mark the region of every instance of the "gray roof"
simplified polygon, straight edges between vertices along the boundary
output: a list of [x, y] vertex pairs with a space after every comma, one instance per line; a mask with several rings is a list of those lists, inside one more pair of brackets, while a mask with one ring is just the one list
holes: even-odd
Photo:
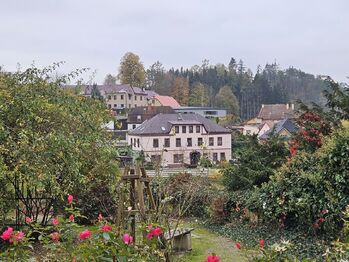
[[182, 114], [178, 113], [176, 114], [159, 114], [141, 124], [140, 126], [133, 130], [128, 133], [131, 135], [164, 135], [169, 134], [173, 125], [191, 125], [189, 124], [198, 125], [203, 125], [208, 134], [216, 134], [231, 133], [230, 130], [216, 124], [210, 120], [200, 115], [196, 114]]
[[[102, 95], [109, 94], [125, 92], [124, 93], [132, 94], [147, 95], [149, 98], [157, 94], [153, 91], [147, 90], [145, 90], [139, 87], [131, 87], [130, 85], [126, 84], [116, 84], [114, 85], [97, 85], [98, 90], [99, 90]], [[91, 95], [91, 92], [93, 85], [89, 85], [85, 87], [85, 95]]]
[[293, 134], [297, 132], [298, 130], [298, 128], [294, 122], [294, 121], [291, 120], [287, 118], [276, 123], [273, 128], [270, 129], [263, 134], [260, 138], [261, 139], [267, 139], [272, 133], [277, 134], [278, 134], [284, 129], [286, 129], [289, 133]]

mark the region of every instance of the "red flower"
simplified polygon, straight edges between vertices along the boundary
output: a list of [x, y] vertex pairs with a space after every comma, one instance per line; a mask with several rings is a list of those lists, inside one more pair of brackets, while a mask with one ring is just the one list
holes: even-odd
[[27, 224], [28, 224], [32, 223], [32, 219], [30, 217], [26, 217], [25, 220]]
[[54, 225], [58, 225], [59, 223], [59, 222], [57, 218], [53, 218], [52, 221], [53, 226]]
[[236, 248], [241, 249], [241, 243], [240, 242], [236, 242], [235, 244]]
[[220, 260], [219, 256], [217, 256], [213, 254], [211, 255], [206, 258], [206, 262], [219, 262]]
[[50, 234], [50, 236], [52, 240], [52, 241], [57, 242], [60, 240], [60, 234], [58, 232], [54, 232]]
[[101, 231], [104, 232], [106, 232], [112, 230], [112, 227], [109, 225], [104, 225], [101, 227]]
[[127, 245], [131, 244], [132, 242], [133, 244], [133, 237], [128, 234], [124, 234], [122, 238], [123, 242]]
[[23, 232], [19, 232], [14, 235], [14, 239], [18, 242], [22, 240], [24, 236], [24, 233]]
[[103, 218], [101, 213], [99, 213], [98, 215], [98, 219], [100, 222]]
[[72, 222], [74, 222], [75, 217], [74, 216], [72, 213], [69, 217], [69, 220]]
[[259, 242], [260, 244], [260, 248], [263, 248], [265, 243], [265, 240], [261, 239]]
[[4, 240], [8, 240], [10, 239], [13, 232], [13, 228], [9, 227], [8, 226], [7, 230], [5, 230], [1, 236], [2, 239]]
[[79, 235], [80, 239], [83, 240], [91, 237], [92, 234], [91, 231], [87, 230], [82, 231]]
[[158, 227], [153, 230], [152, 231], [153, 235], [157, 237], [163, 234], [162, 229]]
[[74, 198], [73, 197], [73, 196], [69, 194], [67, 198], [68, 202], [71, 204], [72, 203]]

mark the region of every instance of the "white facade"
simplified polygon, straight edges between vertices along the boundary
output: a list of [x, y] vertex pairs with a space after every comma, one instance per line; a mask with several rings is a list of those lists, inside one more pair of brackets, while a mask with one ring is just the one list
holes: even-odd
[[208, 134], [203, 124], [182, 124], [174, 125], [169, 133], [170, 134], [154, 135], [128, 135], [127, 140], [129, 145], [132, 145], [132, 149], [136, 151], [143, 151], [147, 161], [159, 161], [161, 158], [161, 165], [164, 166], [180, 165], [185, 164], [192, 164], [193, 153], [197, 156], [207, 158], [215, 163], [231, 159], [231, 133], [213, 134]]

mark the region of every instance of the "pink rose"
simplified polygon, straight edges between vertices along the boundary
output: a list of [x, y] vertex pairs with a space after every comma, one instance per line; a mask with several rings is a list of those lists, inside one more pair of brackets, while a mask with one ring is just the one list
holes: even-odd
[[262, 239], [258, 242], [260, 243], [260, 248], [263, 248], [264, 247], [265, 241], [266, 240]]
[[133, 244], [133, 237], [128, 234], [124, 234], [122, 238], [123, 242], [127, 245], [131, 244], [132, 242]]
[[82, 231], [79, 235], [80, 239], [83, 240], [91, 237], [92, 234], [91, 231], [87, 230]]
[[32, 222], [33, 220], [29, 217], [26, 217], [25, 220], [27, 224], [33, 223]]
[[98, 219], [100, 222], [103, 218], [101, 213], [99, 213], [98, 215]]
[[71, 204], [73, 201], [74, 197], [73, 196], [69, 194], [67, 198], [68, 202]]
[[57, 242], [60, 240], [60, 234], [58, 232], [54, 232], [50, 234], [52, 241]]
[[241, 249], [241, 243], [240, 242], [236, 242], [235, 244], [236, 248]]
[[69, 220], [72, 222], [74, 222], [75, 217], [74, 216], [72, 213], [69, 217]]
[[104, 225], [101, 227], [101, 231], [104, 232], [106, 232], [112, 230], [112, 227], [109, 225]]
[[11, 237], [13, 230], [13, 228], [9, 227], [8, 226], [7, 230], [5, 230], [1, 236], [2, 239], [5, 240], [9, 240]]
[[52, 221], [53, 226], [54, 225], [58, 225], [59, 223], [59, 222], [57, 218], [53, 218]]
[[158, 227], [156, 228], [152, 231], [154, 236], [158, 237], [159, 236], [163, 234], [161, 233], [163, 233], [161, 228]]
[[23, 232], [19, 232], [14, 235], [14, 239], [18, 242], [22, 240], [24, 236], [24, 233]]
[[152, 240], [154, 236], [152, 231], [150, 232], [145, 236], [150, 240]]
[[215, 255], [211, 255], [206, 258], [206, 262], [219, 262], [220, 260], [221, 259], [217, 256]]

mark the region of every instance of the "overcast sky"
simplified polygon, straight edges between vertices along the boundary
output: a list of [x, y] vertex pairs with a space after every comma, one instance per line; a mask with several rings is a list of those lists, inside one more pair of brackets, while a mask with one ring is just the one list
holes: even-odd
[[0, 64], [7, 70], [14, 70], [19, 62], [24, 68], [34, 61], [37, 66], [46, 66], [58, 61], [67, 61], [62, 71], [67, 72], [74, 68], [89, 67], [96, 72], [95, 81], [102, 83], [106, 73], [116, 74], [122, 55], [129, 51], [138, 54], [146, 67], [158, 60], [164, 64], [166, 68], [183, 66], [188, 67], [200, 63], [205, 58], [214, 64], [219, 63], [227, 64], [231, 57], [243, 60], [247, 66], [255, 72], [257, 66], [276, 61], [283, 68], [293, 66], [309, 73], [330, 75], [338, 81], [348, 81], [349, 71], [349, 0], [172, 0], [30, 0], [0, 0]]

